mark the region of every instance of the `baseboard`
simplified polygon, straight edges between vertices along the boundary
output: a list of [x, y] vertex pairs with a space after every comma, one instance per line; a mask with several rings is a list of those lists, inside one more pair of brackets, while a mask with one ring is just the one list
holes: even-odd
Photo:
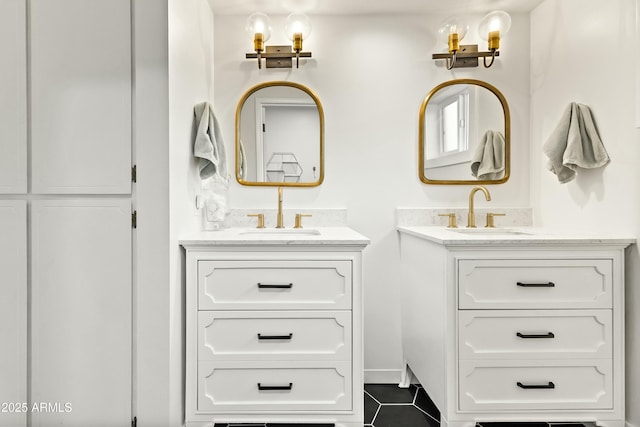
[[401, 381], [402, 371], [401, 369], [364, 369], [364, 384], [397, 384]]

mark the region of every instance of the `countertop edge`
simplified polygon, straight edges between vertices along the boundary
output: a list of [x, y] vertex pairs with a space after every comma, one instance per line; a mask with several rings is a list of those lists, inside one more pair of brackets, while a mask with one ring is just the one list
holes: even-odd
[[272, 247], [303, 246], [313, 247], [334, 246], [347, 246], [363, 248], [369, 245], [370, 241], [357, 240], [353, 241], [347, 240], [301, 240], [276, 240], [272, 241], [258, 240], [230, 240], [226, 241], [212, 240], [180, 240], [179, 244], [186, 249], [212, 247], [222, 247], [226, 246], [239, 247], [245, 246], [258, 247]]
[[564, 234], [549, 234], [540, 229], [536, 229], [535, 234], [529, 234], [508, 236], [474, 235], [446, 235], [455, 233], [442, 227], [416, 226], [396, 226], [398, 233], [403, 233], [444, 245], [448, 247], [454, 247], [463, 246], [467, 247], [476, 246], [519, 246], [523, 245], [532, 246], [541, 246], [554, 244], [571, 245], [599, 244], [626, 247], [636, 243], [636, 238], [618, 235], [607, 236], [598, 234], [583, 234], [568, 232]]
[[249, 229], [241, 228], [232, 228], [219, 231], [203, 232], [185, 236], [178, 240], [179, 245], [187, 249], [195, 249], [209, 247], [311, 247], [319, 248], [325, 247], [351, 247], [361, 249], [371, 244], [371, 240], [352, 229], [346, 227], [316, 227], [320, 231], [320, 235], [304, 235], [294, 236], [283, 234], [282, 236], [272, 235], [243, 235]]

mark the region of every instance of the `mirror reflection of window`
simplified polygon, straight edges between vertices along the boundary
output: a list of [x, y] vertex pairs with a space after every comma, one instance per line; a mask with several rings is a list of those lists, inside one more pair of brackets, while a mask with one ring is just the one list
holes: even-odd
[[464, 90], [459, 94], [443, 101], [440, 108], [441, 126], [441, 154], [450, 154], [456, 152], [468, 151], [468, 101], [469, 95], [468, 90]]
[[[419, 119], [419, 176], [422, 182], [429, 184], [471, 184], [476, 182], [491, 183], [502, 183], [508, 179], [510, 164], [510, 122], [508, 106], [504, 97], [496, 88], [485, 82], [469, 79], [458, 79], [442, 83], [431, 90], [421, 105]], [[481, 158], [481, 163], [490, 158], [484, 155], [493, 152], [495, 174], [479, 173], [486, 169], [484, 164], [477, 166], [477, 174], [472, 167]], [[504, 143], [496, 144], [496, 139], [486, 139], [489, 131], [503, 136]]]
[[432, 100], [427, 107], [426, 114], [426, 124], [427, 142], [425, 154], [425, 169], [439, 168], [470, 161], [472, 156], [470, 139], [473, 131], [474, 121], [470, 119], [470, 110], [475, 99], [475, 88], [468, 85], [456, 85], [445, 89]]

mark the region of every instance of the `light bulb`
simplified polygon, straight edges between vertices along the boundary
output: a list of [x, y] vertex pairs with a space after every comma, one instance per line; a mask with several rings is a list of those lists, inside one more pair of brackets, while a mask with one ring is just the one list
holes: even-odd
[[299, 13], [292, 13], [286, 18], [285, 25], [285, 32], [287, 36], [293, 43], [293, 49], [298, 52], [302, 50], [302, 41], [310, 36], [311, 28], [311, 22], [307, 15]]
[[247, 32], [251, 34], [254, 38], [254, 49], [259, 52], [264, 50], [264, 42], [268, 41], [271, 35], [271, 24], [270, 19], [265, 13], [256, 12], [248, 17], [245, 28]]
[[507, 12], [501, 11], [495, 11], [486, 15], [479, 24], [478, 31], [480, 37], [484, 40], [488, 41], [488, 50], [499, 50], [500, 38], [505, 36], [511, 27], [511, 17]]
[[441, 24], [438, 30], [438, 35], [441, 41], [448, 44], [448, 47], [450, 54], [459, 50], [459, 43], [465, 36], [468, 30], [469, 26], [465, 20], [460, 17], [455, 16], [447, 19]]

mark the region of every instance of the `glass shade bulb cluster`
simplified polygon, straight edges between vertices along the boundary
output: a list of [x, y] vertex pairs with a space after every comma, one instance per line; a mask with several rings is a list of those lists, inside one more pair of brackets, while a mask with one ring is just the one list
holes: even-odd
[[459, 44], [463, 39], [467, 33], [469, 26], [465, 20], [459, 17], [451, 17], [444, 21], [440, 26], [438, 30], [439, 39], [448, 44], [448, 48], [450, 53], [456, 52], [460, 49]]
[[437, 30], [440, 41], [448, 45], [448, 53], [433, 53], [431, 58], [436, 60], [445, 59], [447, 71], [459, 67], [477, 67], [481, 57], [485, 68], [491, 67], [499, 54], [500, 39], [505, 36], [511, 26], [511, 16], [505, 11], [498, 10], [489, 13], [481, 20], [478, 26], [478, 32], [481, 38], [488, 42], [488, 51], [479, 51], [477, 44], [460, 45], [460, 43], [467, 33], [469, 26], [464, 18], [457, 16], [449, 18], [442, 23]]
[[295, 12], [290, 14], [286, 19], [283, 28], [286, 36], [292, 41], [293, 46], [289, 45], [274, 45], [265, 46], [265, 42], [271, 37], [271, 22], [268, 16], [263, 13], [257, 12], [250, 15], [246, 21], [245, 30], [253, 36], [255, 53], [248, 53], [244, 56], [248, 59], [258, 58], [258, 68], [262, 69], [262, 59], [265, 60], [267, 68], [292, 68], [292, 61], [295, 57], [296, 68], [299, 68], [299, 58], [311, 58], [311, 52], [302, 52], [303, 40], [309, 37], [311, 30], [311, 20], [304, 14]]
[[247, 20], [245, 30], [254, 37], [254, 50], [261, 53], [264, 49], [264, 43], [269, 40], [271, 33], [271, 22], [269, 17], [265, 13], [256, 12], [249, 16]]
[[511, 26], [511, 17], [507, 12], [501, 11], [495, 11], [486, 15], [479, 24], [478, 31], [480, 37], [484, 40], [488, 42], [488, 48], [491, 52], [500, 48], [500, 38], [505, 36]]

